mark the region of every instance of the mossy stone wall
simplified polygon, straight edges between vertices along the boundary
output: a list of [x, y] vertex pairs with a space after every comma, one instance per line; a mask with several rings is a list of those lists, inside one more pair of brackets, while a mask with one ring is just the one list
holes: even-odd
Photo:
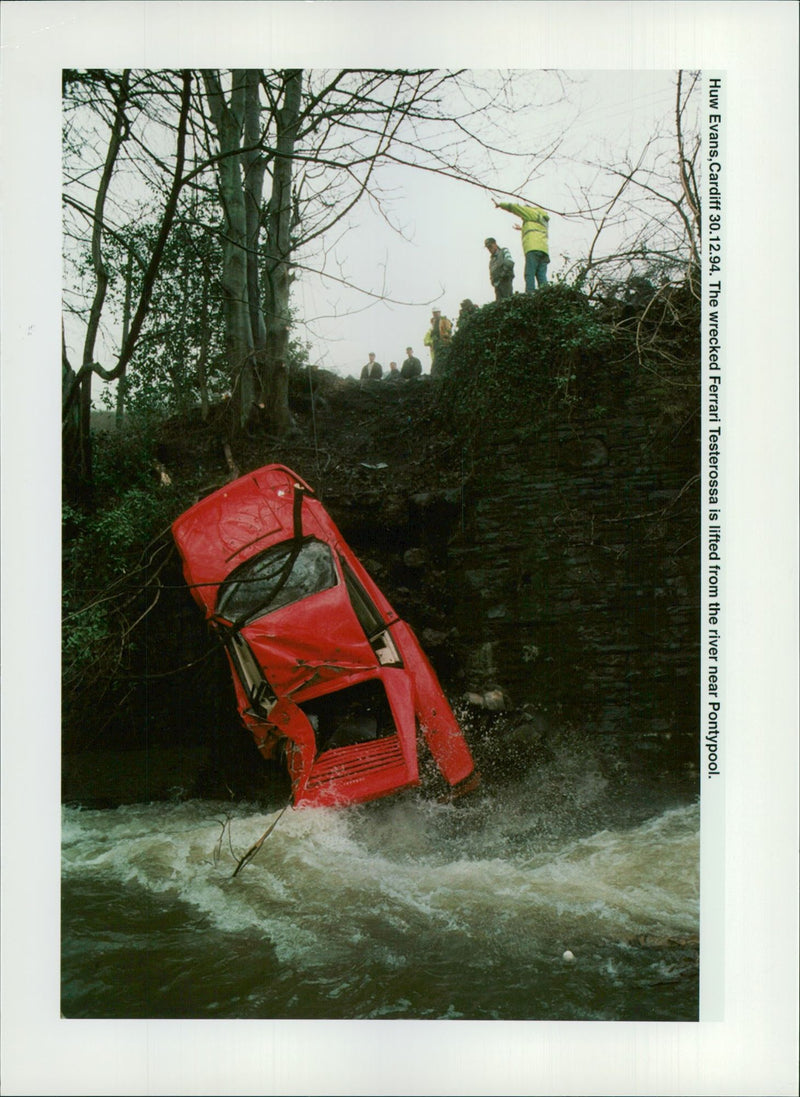
[[474, 688], [500, 686], [516, 705], [533, 704], [597, 732], [673, 738], [688, 745], [696, 741], [699, 698], [699, 446], [697, 418], [681, 427], [654, 429], [652, 408], [631, 407], [627, 414], [596, 423], [544, 415], [532, 426], [490, 432], [472, 446], [473, 473], [465, 490], [462, 523], [450, 542], [447, 571], [455, 622], [470, 651], [466, 657]]

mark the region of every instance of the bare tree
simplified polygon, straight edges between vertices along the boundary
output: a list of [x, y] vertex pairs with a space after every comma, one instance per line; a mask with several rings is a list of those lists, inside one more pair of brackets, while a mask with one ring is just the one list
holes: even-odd
[[[86, 327], [81, 368], [77, 375], [73, 375], [62, 339], [62, 366], [65, 377], [65, 392], [62, 416], [67, 430], [68, 447], [65, 455], [65, 467], [72, 483], [90, 485], [92, 477], [89, 422], [91, 409], [91, 386], [98, 329], [108, 286], [108, 274], [103, 261], [102, 243], [105, 207], [109, 187], [121, 146], [128, 128], [126, 112], [130, 85], [130, 70], [125, 70], [117, 85], [109, 78], [106, 83], [114, 103], [114, 112], [111, 129], [92, 214], [91, 259], [95, 282], [95, 289]], [[73, 400], [79, 403], [77, 416], [71, 413]]]
[[[64, 385], [62, 421], [65, 432], [64, 466], [69, 488], [75, 495], [84, 497], [91, 491], [91, 454], [89, 428], [91, 405], [91, 379], [95, 373], [107, 382], [121, 378], [132, 357], [145, 320], [164, 249], [174, 221], [179, 195], [184, 182], [185, 146], [193, 75], [188, 70], [183, 73], [173, 170], [157, 237], [143, 276], [138, 302], [114, 367], [107, 370], [95, 360], [97, 334], [107, 289], [107, 274], [103, 261], [102, 246], [109, 186], [122, 143], [127, 135], [129, 125], [126, 113], [130, 90], [130, 70], [125, 70], [117, 88], [113, 90], [115, 109], [102, 172], [91, 217], [92, 227], [92, 261], [95, 278], [95, 290], [86, 331], [81, 368], [73, 375], [64, 345], [62, 353], [63, 373], [70, 381]], [[79, 400], [78, 454], [71, 448], [75, 441], [72, 429], [74, 423], [73, 406]]]
[[653, 133], [635, 156], [631, 154], [612, 164], [594, 163], [594, 182], [575, 195], [575, 210], [563, 214], [588, 220], [595, 229], [586, 255], [577, 260], [568, 273], [578, 286], [593, 295], [603, 296], [609, 287], [622, 285], [632, 277], [645, 277], [659, 285], [688, 279], [695, 293], [699, 294], [700, 232], [700, 207], [697, 173], [700, 140], [695, 115], [699, 73], [677, 72], [671, 131]]
[[[222, 285], [224, 296], [228, 362], [233, 388], [236, 425], [241, 429], [250, 419], [254, 406], [263, 410], [276, 433], [284, 433], [290, 425], [284, 362], [290, 324], [289, 306], [292, 216], [292, 170], [303, 74], [296, 70], [268, 75], [258, 70], [238, 70], [231, 73], [230, 90], [226, 95], [221, 72], [205, 71], [203, 75], [210, 115], [214, 123], [218, 153], [216, 164], [224, 220]], [[265, 211], [263, 207], [264, 182], [268, 164], [271, 169], [271, 195]], [[260, 87], [267, 88], [268, 106], [266, 112], [260, 100]], [[263, 256], [264, 285], [262, 291], [259, 256]], [[274, 128], [274, 145], [269, 144]]]

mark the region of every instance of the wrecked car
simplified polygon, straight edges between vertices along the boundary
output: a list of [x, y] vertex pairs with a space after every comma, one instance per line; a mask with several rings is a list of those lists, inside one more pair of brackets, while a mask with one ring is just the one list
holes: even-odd
[[433, 670], [411, 628], [401, 620], [346, 543], [309, 485], [285, 466], [270, 465], [238, 478], [192, 506], [171, 527], [191, 593], [224, 645], [232, 671], [239, 714], [265, 759], [285, 757], [295, 806], [345, 804], [369, 801], [420, 783], [418, 747], [426, 745], [454, 796], [474, 788], [479, 780], [469, 748]]

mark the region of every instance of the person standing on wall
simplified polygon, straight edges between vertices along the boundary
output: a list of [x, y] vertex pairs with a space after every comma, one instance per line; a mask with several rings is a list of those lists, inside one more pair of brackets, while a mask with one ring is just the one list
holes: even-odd
[[442, 347], [449, 345], [452, 337], [452, 323], [447, 317], [442, 315], [440, 310], [436, 309], [432, 313], [431, 325], [423, 340], [424, 344], [430, 348], [431, 356], [431, 375], [434, 376], [436, 372], [436, 353]]
[[420, 361], [417, 357], [413, 355], [413, 350], [410, 346], [406, 348], [407, 356], [403, 363], [400, 371], [402, 379], [408, 379], [417, 378], [422, 375], [422, 366]]
[[514, 261], [508, 249], [500, 247], [494, 237], [489, 237], [484, 241], [484, 245], [490, 253], [489, 270], [490, 281], [495, 291], [495, 299], [499, 300], [511, 297], [513, 292]]
[[526, 293], [530, 294], [547, 283], [547, 266], [549, 262], [549, 245], [548, 241], [549, 213], [539, 206], [526, 204], [521, 198], [519, 203], [505, 202], [494, 202], [495, 207], [513, 214], [521, 219], [522, 246], [525, 257], [525, 277]]
[[382, 365], [376, 360], [374, 352], [369, 352], [368, 361], [361, 370], [361, 380], [380, 380], [383, 374]]

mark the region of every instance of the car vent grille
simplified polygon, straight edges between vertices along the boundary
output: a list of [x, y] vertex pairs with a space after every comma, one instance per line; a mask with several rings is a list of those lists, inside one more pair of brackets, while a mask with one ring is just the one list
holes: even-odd
[[306, 787], [308, 791], [333, 782], [340, 784], [354, 783], [371, 773], [406, 767], [398, 736], [393, 735], [369, 743], [352, 745], [325, 751], [315, 762]]

